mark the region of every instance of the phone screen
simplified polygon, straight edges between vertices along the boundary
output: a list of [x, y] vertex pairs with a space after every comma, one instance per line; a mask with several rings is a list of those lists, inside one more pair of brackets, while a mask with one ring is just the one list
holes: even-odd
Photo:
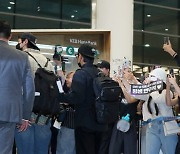
[[123, 76], [123, 68], [124, 67], [120, 66], [118, 68], [118, 74], [121, 79]]
[[169, 37], [164, 37], [164, 44], [169, 44]]
[[173, 77], [174, 75], [174, 71], [175, 70], [171, 69], [169, 71], [169, 75], [170, 73]]

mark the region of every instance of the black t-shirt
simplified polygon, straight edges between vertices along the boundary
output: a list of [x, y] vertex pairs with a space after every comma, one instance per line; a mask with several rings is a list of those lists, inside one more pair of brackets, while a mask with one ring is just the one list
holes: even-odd
[[[130, 121], [131, 121], [135, 118], [137, 110], [137, 106], [139, 102], [139, 100], [133, 103], [131, 103], [125, 104], [120, 102], [120, 117], [125, 116], [128, 114], [130, 114]], [[122, 95], [122, 98], [124, 98], [124, 95]]]

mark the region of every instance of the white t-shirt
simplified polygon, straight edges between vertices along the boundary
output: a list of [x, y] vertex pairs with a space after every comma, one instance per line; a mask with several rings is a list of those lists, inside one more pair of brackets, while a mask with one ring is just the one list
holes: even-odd
[[[170, 116], [174, 116], [173, 113], [172, 107], [171, 106], [167, 106], [166, 101], [166, 90], [163, 90], [161, 94], [160, 95], [158, 91], [157, 91], [150, 93], [152, 94], [142, 95], [133, 95], [136, 99], [140, 99], [145, 101], [143, 105], [142, 111], [143, 115], [143, 120], [145, 121], [149, 119], [154, 119], [158, 117]], [[152, 98], [151, 103], [150, 101], [150, 106], [152, 113], [151, 115], [150, 112], [149, 112], [147, 107], [149, 96], [153, 97]], [[156, 113], [154, 105], [156, 103], [159, 110], [158, 116], [156, 116]], [[172, 99], [173, 95], [172, 92], [170, 92], [170, 96]]]

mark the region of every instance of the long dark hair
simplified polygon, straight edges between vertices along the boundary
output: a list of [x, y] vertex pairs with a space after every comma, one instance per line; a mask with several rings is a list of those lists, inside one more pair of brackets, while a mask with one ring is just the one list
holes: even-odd
[[[147, 104], [147, 107], [150, 114], [152, 114], [152, 110], [151, 109], [150, 104], [152, 101], [152, 96], [149, 96]], [[156, 112], [156, 116], [158, 116], [159, 112], [159, 109], [156, 103], [154, 101], [154, 107]], [[164, 89], [166, 89], [166, 85], [163, 81], [163, 89], [159, 91], [158, 90], [159, 94], [161, 94]]]

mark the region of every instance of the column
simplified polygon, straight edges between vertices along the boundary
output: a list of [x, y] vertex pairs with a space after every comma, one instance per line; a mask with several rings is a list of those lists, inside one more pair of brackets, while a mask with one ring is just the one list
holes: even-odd
[[110, 52], [110, 59], [111, 63], [112, 63], [114, 59], [122, 59], [125, 57], [132, 61], [133, 57], [133, 0], [92, 0], [92, 28], [110, 30], [111, 32], [111, 40], [110, 45], [111, 43]]

